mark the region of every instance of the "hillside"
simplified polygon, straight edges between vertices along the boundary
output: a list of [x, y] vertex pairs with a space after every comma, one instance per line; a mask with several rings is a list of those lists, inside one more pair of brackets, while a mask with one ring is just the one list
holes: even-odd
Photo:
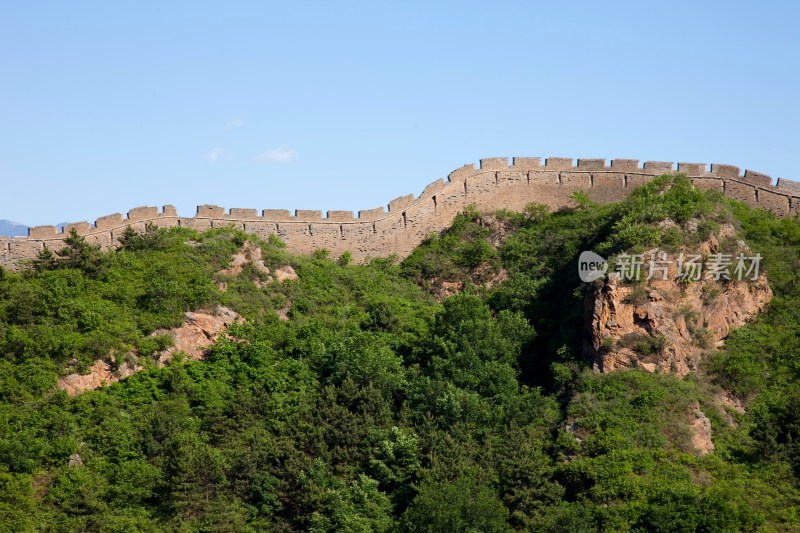
[[[553, 212], [543, 205], [530, 204], [521, 212], [465, 209], [446, 231], [428, 236], [406, 259], [378, 258], [357, 265], [350, 253], [293, 255], [276, 236], [265, 240], [234, 227], [200, 231], [184, 227], [125, 230], [118, 250], [104, 251], [74, 231], [57, 254], [42, 252], [21, 272], [0, 271], [0, 531], [800, 531], [800, 220], [750, 207], [715, 190], [699, 190], [684, 176], [662, 176], [639, 188], [621, 202], [597, 204], [586, 193], [573, 193], [569, 206]], [[760, 254], [762, 273], [749, 281], [675, 278], [660, 286], [622, 277], [582, 283], [578, 275], [578, 256], [587, 249], [603, 256], [613, 272], [629, 256], [659, 250], [708, 257], [722, 252]], [[104, 377], [68, 394], [63, 380], [101, 368]], [[735, 304], [748, 312], [726, 313]]]

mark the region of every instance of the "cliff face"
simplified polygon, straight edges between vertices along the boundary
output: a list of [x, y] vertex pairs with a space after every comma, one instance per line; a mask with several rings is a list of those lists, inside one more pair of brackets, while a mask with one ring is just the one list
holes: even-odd
[[[677, 264], [671, 263], [666, 278], [636, 283], [625, 283], [615, 274], [610, 275], [607, 281], [598, 280], [590, 289], [585, 303], [590, 344], [595, 368], [603, 372], [632, 367], [640, 368], [650, 372], [671, 373], [682, 376], [696, 370], [699, 360], [708, 350], [720, 345], [732, 329], [745, 323], [759, 313], [773, 297], [765, 274], [762, 270], [755, 279], [738, 280], [731, 274], [731, 280], [716, 279], [706, 271], [697, 281], [684, 281], [679, 278]], [[693, 250], [682, 248], [680, 252], [701, 254], [704, 258], [721, 252], [720, 240], [728, 245], [726, 254], [752, 256], [751, 251], [743, 242], [734, 240], [732, 228], [724, 226], [718, 237], [712, 236]]]

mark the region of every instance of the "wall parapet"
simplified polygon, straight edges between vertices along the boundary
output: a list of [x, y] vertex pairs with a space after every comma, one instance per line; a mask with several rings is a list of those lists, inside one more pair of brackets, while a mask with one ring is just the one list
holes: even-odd
[[231, 224], [260, 235], [275, 234], [285, 240], [290, 250], [300, 253], [326, 248], [333, 252], [350, 251], [356, 259], [392, 254], [406, 255], [429, 234], [448, 227], [457, 212], [472, 203], [486, 209], [498, 208], [521, 209], [529, 202], [542, 202], [554, 208], [569, 204], [572, 190], [585, 190], [595, 201], [614, 201], [622, 199], [634, 188], [661, 174], [682, 173], [693, 179], [698, 187], [718, 190], [726, 195], [783, 215], [800, 214], [800, 182], [779, 178], [774, 185], [771, 177], [762, 173], [725, 164], [649, 161], [642, 163], [636, 159], [565, 158], [561, 157], [491, 157], [457, 168], [444, 179], [438, 179], [427, 185], [418, 197], [411, 194], [396, 198], [384, 206], [359, 211], [356, 218], [352, 211], [337, 210], [305, 210], [229, 208], [206, 204], [199, 206], [194, 217], [180, 217], [172, 204], [161, 207], [143, 206], [131, 209], [126, 216], [116, 213], [97, 218], [94, 223], [82, 222], [68, 224], [59, 230], [56, 226], [30, 227], [28, 236], [21, 238], [0, 238], [0, 265], [15, 268], [45, 248], [57, 248], [72, 229], [105, 247], [113, 247], [126, 227], [141, 229], [148, 223], [164, 226], [184, 226], [202, 230]]

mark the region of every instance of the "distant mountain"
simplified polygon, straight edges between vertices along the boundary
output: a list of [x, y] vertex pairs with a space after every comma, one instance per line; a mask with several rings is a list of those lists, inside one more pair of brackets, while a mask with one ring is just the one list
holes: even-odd
[[27, 236], [28, 232], [28, 226], [27, 226], [10, 221], [6, 220], [0, 220], [0, 236]]

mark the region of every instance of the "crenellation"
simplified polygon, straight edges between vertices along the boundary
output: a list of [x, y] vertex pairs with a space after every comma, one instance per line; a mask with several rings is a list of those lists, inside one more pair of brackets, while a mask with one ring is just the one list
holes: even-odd
[[640, 171], [639, 160], [631, 159], [615, 159], [611, 161], [611, 170], [623, 172], [628, 171]]
[[485, 158], [480, 160], [480, 170], [505, 170], [509, 168], [509, 159], [506, 157], [495, 157], [493, 158]]
[[95, 226], [98, 230], [109, 229], [113, 228], [118, 227], [126, 223], [126, 221], [120, 213], [116, 213], [114, 214], [108, 215], [97, 218], [95, 222]]
[[[174, 206], [133, 208], [126, 217], [118, 213], [98, 218], [93, 225], [86, 222], [67, 225], [65, 233], [74, 228], [90, 242], [105, 248], [113, 248], [128, 227], [141, 232], [151, 223], [161, 227], [179, 226], [203, 231], [212, 227], [232, 226], [264, 238], [277, 234], [293, 253], [309, 253], [321, 248], [329, 249], [334, 257], [349, 250], [357, 260], [396, 253], [402, 258], [408, 254], [426, 237], [447, 228], [457, 214], [471, 203], [484, 210], [502, 209], [521, 210], [531, 202], [544, 204], [553, 209], [575, 204], [570, 195], [577, 190], [585, 191], [594, 202], [620, 201], [634, 189], [661, 174], [678, 172], [688, 174], [697, 188], [723, 191], [726, 196], [785, 215], [800, 212], [800, 183], [780, 178], [774, 188], [770, 176], [748, 170], [742, 176], [736, 166], [713, 164], [710, 169], [704, 163], [674, 163], [647, 161], [641, 168], [637, 159], [613, 159], [607, 167], [605, 159], [578, 159], [574, 167], [572, 158], [549, 158], [543, 163], [539, 157], [512, 158], [510, 166], [508, 158], [487, 158], [480, 160], [480, 168], [470, 163], [450, 173], [447, 180], [439, 179], [427, 185], [419, 197], [408, 195], [397, 198], [385, 206], [359, 211], [356, 219], [352, 211], [340, 210], [321, 211], [272, 209], [259, 210], [248, 208], [225, 208], [213, 205], [198, 206], [196, 217], [179, 217]], [[28, 237], [10, 239], [0, 238], [0, 265], [17, 268], [45, 248], [57, 250], [64, 246], [63, 236], [53, 225], [30, 228]]]
[[388, 203], [388, 209], [389, 213], [398, 211], [410, 205], [414, 202], [415, 198], [413, 194], [409, 194], [404, 196], [396, 198]]
[[58, 237], [58, 231], [57, 226], [42, 226], [32, 227], [28, 229], [28, 238], [41, 239], [50, 239]]
[[128, 221], [136, 221], [154, 218], [158, 216], [158, 208], [156, 207], [143, 206], [131, 209], [128, 213]]
[[383, 206], [381, 206], [376, 208], [364, 210], [360, 210], [358, 213], [358, 220], [366, 220], [370, 221], [375, 220], [384, 216], [386, 212]]
[[740, 180], [753, 185], [762, 186], [772, 186], [772, 178], [768, 175], [758, 172], [753, 171], [748, 169], [740, 179]]
[[289, 210], [281, 209], [264, 209], [262, 212], [262, 218], [270, 220], [278, 220], [276, 221], [285, 220], [289, 220], [292, 218], [291, 214]]
[[778, 178], [776, 186], [781, 189], [792, 191], [800, 192], [800, 182], [796, 181], [789, 180], [784, 178]]
[[465, 165], [455, 170], [448, 175], [448, 181], [452, 182], [461, 181], [472, 175], [476, 173], [475, 164], [465, 164]]
[[230, 208], [228, 218], [236, 220], [250, 220], [258, 218], [258, 210], [254, 208]]
[[516, 169], [523, 170], [532, 170], [541, 168], [541, 157], [513, 157], [512, 160], [512, 167]]
[[299, 209], [295, 211], [294, 218], [298, 220], [318, 220], [322, 219], [322, 210], [303, 210]]
[[670, 162], [656, 161], [645, 161], [643, 169], [645, 173], [651, 174], [655, 174], [672, 173], [674, 170], [674, 163]]
[[87, 221], [83, 221], [81, 222], [77, 222], [64, 225], [63, 230], [63, 234], [67, 235], [71, 233], [73, 229], [80, 235], [85, 235], [91, 232], [93, 228]]
[[545, 160], [545, 167], [550, 170], [569, 170], [573, 168], [573, 158], [551, 157]]
[[354, 216], [352, 211], [342, 210], [331, 210], [327, 212], [327, 219], [333, 221], [354, 221]]
[[577, 159], [577, 167], [582, 170], [602, 170], [606, 168], [606, 159]]
[[176, 217], [163, 217], [159, 216], [158, 218], [148, 221], [147, 220], [147, 224], [152, 224], [158, 227], [168, 228], [169, 227], [174, 227], [179, 225], [179, 219]]
[[708, 166], [704, 163], [690, 163], [678, 162], [677, 169], [678, 173], [682, 173], [691, 176], [700, 176], [708, 174]]
[[715, 163], [711, 165], [711, 173], [716, 175], [722, 178], [728, 178], [739, 179], [740, 175], [740, 169], [738, 166], [722, 164], [717, 164]]
[[197, 206], [196, 218], [225, 218], [226, 214], [225, 212], [225, 208], [215, 205], [206, 204]]
[[432, 196], [436, 193], [444, 188], [447, 184], [444, 179], [440, 178], [426, 186], [425, 188], [418, 198], [426, 198]]

